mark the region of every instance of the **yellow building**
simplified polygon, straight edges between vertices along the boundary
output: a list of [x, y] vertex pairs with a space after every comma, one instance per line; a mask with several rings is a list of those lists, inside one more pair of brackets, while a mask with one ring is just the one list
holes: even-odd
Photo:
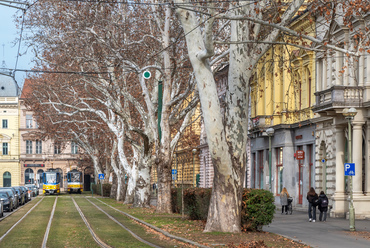
[[[315, 185], [315, 168], [314, 164], [315, 150], [315, 125], [310, 121], [313, 117], [312, 107], [315, 103], [315, 53], [301, 47], [311, 47], [311, 43], [300, 39], [282, 34], [279, 41], [295, 45], [275, 45], [262, 57], [257, 66], [251, 84], [251, 124], [250, 128], [251, 148], [251, 164], [247, 171], [248, 187], [261, 188], [269, 190], [277, 197], [285, 186], [293, 199], [293, 205], [306, 205], [305, 196], [309, 189]], [[308, 16], [305, 14], [296, 19], [290, 26], [295, 30], [310, 35], [315, 34], [315, 27], [314, 22], [310, 22]]]
[[20, 185], [20, 174], [19, 155], [20, 151], [19, 144], [19, 114], [18, 91], [18, 86], [13, 78], [11, 77], [9, 72], [4, 69], [0, 69], [0, 117], [1, 121], [0, 126], [1, 131], [0, 132], [0, 187]]

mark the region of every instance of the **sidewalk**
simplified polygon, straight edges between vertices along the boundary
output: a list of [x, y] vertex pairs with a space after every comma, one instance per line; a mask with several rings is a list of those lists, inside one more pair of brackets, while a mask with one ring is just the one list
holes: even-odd
[[349, 220], [334, 218], [327, 218], [327, 222], [322, 222], [318, 221], [319, 215], [318, 209], [315, 223], [308, 221], [308, 216], [307, 211], [300, 211], [294, 210], [292, 215], [281, 215], [281, 207], [278, 207], [272, 223], [268, 226], [264, 226], [262, 230], [282, 235], [309, 245], [312, 247], [329, 248], [370, 248], [370, 220], [356, 220], [355, 222], [356, 232], [349, 232]]

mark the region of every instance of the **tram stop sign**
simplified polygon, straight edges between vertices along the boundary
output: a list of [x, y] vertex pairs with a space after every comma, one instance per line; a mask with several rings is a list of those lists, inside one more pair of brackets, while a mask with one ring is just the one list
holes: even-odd
[[99, 179], [99, 180], [103, 180], [105, 178], [104, 174], [100, 174], [98, 175]]
[[355, 176], [355, 163], [346, 163], [344, 164], [345, 176]]

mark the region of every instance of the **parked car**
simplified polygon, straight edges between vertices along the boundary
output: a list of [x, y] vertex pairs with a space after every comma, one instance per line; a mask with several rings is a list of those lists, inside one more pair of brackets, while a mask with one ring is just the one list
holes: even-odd
[[20, 186], [22, 189], [25, 195], [25, 202], [27, 202], [31, 200], [31, 191], [29, 190], [24, 186]]
[[0, 189], [0, 201], [3, 202], [3, 210], [7, 210], [9, 212], [13, 211], [13, 198], [5, 191], [1, 191]]
[[19, 196], [17, 192], [14, 187], [3, 187], [3, 189], [9, 189], [13, 192], [14, 198], [14, 209], [18, 208], [19, 206]]
[[14, 186], [13, 188], [16, 190], [19, 197], [19, 205], [24, 205], [25, 203], [25, 194], [23, 190], [20, 186]]
[[12, 203], [12, 208], [11, 212], [14, 208], [15, 210], [18, 202], [18, 198], [16, 198], [15, 194], [14, 196], [14, 191], [10, 189], [4, 188], [0, 188], [0, 194], [1, 192], [5, 192], [10, 196]]
[[38, 190], [36, 186], [32, 184], [26, 184], [25, 187], [26, 187], [32, 191], [32, 196], [34, 197], [38, 195]]

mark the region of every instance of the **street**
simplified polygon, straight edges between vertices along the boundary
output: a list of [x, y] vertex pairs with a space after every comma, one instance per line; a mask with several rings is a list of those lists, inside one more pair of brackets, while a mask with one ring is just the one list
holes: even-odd
[[316, 223], [308, 222], [308, 216], [307, 212], [299, 211], [293, 211], [293, 215], [281, 215], [281, 207], [278, 207], [273, 221], [269, 226], [265, 226], [262, 230], [271, 232], [285, 236], [304, 243], [313, 247], [328, 248], [334, 247], [338, 248], [341, 247], [346, 248], [350, 247], [355, 248], [366, 248], [370, 247], [370, 220], [356, 220], [355, 224], [356, 232], [349, 232], [349, 221], [345, 219], [331, 218], [327, 218], [327, 222], [321, 222], [318, 220], [319, 216], [319, 211], [317, 211]]

